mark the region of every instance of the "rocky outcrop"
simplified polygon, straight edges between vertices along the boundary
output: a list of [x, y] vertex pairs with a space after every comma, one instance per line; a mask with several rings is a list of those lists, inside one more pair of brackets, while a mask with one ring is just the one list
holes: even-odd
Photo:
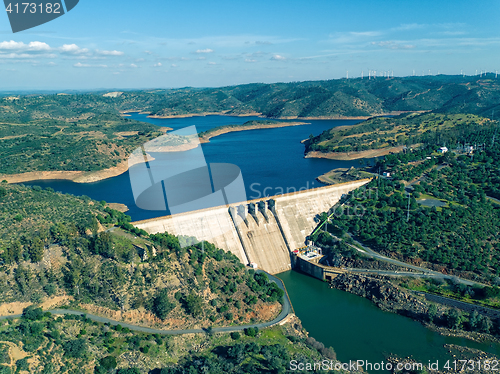
[[337, 289], [355, 294], [366, 298], [374, 302], [381, 309], [402, 314], [406, 314], [419, 319], [426, 314], [428, 307], [426, 303], [411, 293], [396, 286], [386, 280], [373, 278], [360, 275], [350, 274], [345, 273], [338, 276], [330, 282], [331, 286]]

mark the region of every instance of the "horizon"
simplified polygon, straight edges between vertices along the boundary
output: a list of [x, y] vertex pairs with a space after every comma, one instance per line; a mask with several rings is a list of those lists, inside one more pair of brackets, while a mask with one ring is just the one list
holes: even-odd
[[139, 5], [131, 1], [110, 0], [103, 5], [88, 1], [82, 2], [69, 13], [46, 24], [13, 35], [10, 29], [6, 12], [0, 12], [0, 76], [3, 90], [93, 90], [97, 87], [113, 87], [120, 90], [147, 87], [221, 87], [260, 82], [265, 83], [324, 80], [369, 76], [369, 71], [386, 72], [399, 76], [447, 74], [452, 75], [467, 75], [500, 69], [500, 43], [498, 19], [500, 15], [500, 2], [489, 0], [471, 9], [471, 3], [464, 0], [454, 2], [453, 6], [428, 0], [415, 3], [402, 3], [394, 0], [378, 4], [376, 8], [367, 0], [357, 0], [346, 4], [323, 0], [311, 4], [304, 1], [286, 2], [282, 0], [271, 3], [257, 0], [251, 4], [224, 0], [201, 4], [192, 2], [170, 3], [154, 0]]
[[[101, 87], [97, 88], [78, 89], [72, 88], [37, 89], [26, 88], [12, 89], [0, 89], [0, 95], [11, 94], [17, 94], [21, 95], [28, 94], [47, 94], [62, 93], [75, 94], [88, 93], [111, 92], [117, 91], [130, 92], [135, 91], [166, 90], [198, 89], [196, 90], [214, 89], [256, 84], [286, 84], [297, 83], [316, 82], [340, 80], [350, 80], [354, 81], [359, 80], [368, 80], [371, 78], [351, 77], [353, 78], [336, 78], [316, 80], [288, 81], [281, 81], [265, 83], [266, 82], [256, 82], [219, 86], [205, 86], [161, 87], [148, 87], [126, 88], [111, 87], [105, 88]], [[375, 80], [386, 79], [425, 78], [434, 77], [456, 77], [484, 79], [498, 79], [498, 72], [488, 71], [472, 75], [462, 74], [411, 75], [387, 77], [381, 76], [372, 77], [371, 79]], [[486, 75], [493, 75], [493, 77], [487, 78]]]

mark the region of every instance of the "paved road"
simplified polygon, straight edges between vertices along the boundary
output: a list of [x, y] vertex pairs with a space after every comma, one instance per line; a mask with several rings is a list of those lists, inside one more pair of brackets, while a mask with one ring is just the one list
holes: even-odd
[[[199, 329], [167, 330], [155, 329], [126, 323], [103, 317], [79, 311], [67, 309], [55, 309], [47, 311], [54, 315], [84, 315], [91, 320], [102, 323], [108, 323], [112, 325], [120, 325], [128, 328], [131, 330], [145, 333], [167, 335], [177, 335], [208, 332], [206, 328]], [[216, 327], [212, 329], [212, 332], [229, 332], [240, 331], [250, 327], [265, 328], [279, 323], [285, 319], [289, 314], [293, 313], [293, 309], [284, 285], [282, 281], [278, 278], [266, 273], [271, 281], [277, 284], [285, 293], [283, 298], [282, 309], [281, 313], [274, 319], [268, 322], [248, 325], [244, 325], [221, 327]], [[11, 318], [18, 318], [22, 316], [19, 313], [18, 315], [0, 316], [0, 320]], [[258, 270], [258, 272], [262, 272], [262, 270]]]
[[[384, 256], [374, 251], [370, 248], [364, 245], [353, 238], [349, 232], [348, 234], [357, 246], [345, 242], [348, 246], [369, 257], [399, 266], [405, 267], [417, 271], [417, 273], [409, 272], [399, 272], [394, 271], [389, 275], [402, 276], [427, 277], [433, 277], [441, 279], [447, 279], [470, 286], [474, 285], [483, 287], [488, 285], [454, 276], [446, 275], [442, 273], [410, 264]], [[378, 271], [374, 270], [371, 272], [383, 275], [385, 271]], [[330, 233], [335, 239], [340, 240], [338, 237]]]

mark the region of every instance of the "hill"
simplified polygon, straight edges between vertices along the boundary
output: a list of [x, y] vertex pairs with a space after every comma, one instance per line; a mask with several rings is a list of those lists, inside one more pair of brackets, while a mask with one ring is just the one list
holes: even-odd
[[[217, 88], [133, 91], [108, 93], [104, 92], [65, 95], [41, 94], [0, 97], [0, 175], [9, 180], [18, 181], [46, 178], [63, 178], [81, 181], [92, 181], [120, 174], [127, 169], [126, 159], [137, 146], [162, 134], [165, 130], [152, 125], [123, 118], [120, 114], [129, 111], [149, 112], [152, 117], [169, 117], [211, 114], [238, 115], [259, 115], [270, 118], [342, 118], [346, 117], [365, 118], [376, 115], [414, 111], [430, 111], [449, 114], [472, 114], [489, 117], [499, 106], [500, 81], [488, 73], [484, 77], [440, 76], [336, 80], [266, 84], [259, 83]], [[41, 171], [52, 172], [44, 176]], [[99, 174], [103, 169], [109, 172]]]
[[[210, 243], [187, 245], [189, 238], [180, 238], [167, 234], [148, 235], [128, 224], [131, 218], [87, 198], [78, 198], [35, 188], [4, 184], [1, 188], [0, 207], [3, 220], [0, 247], [0, 296], [3, 310], [15, 310], [29, 303], [37, 304], [57, 300], [71, 303], [74, 307], [110, 317], [166, 328], [183, 328], [196, 325], [221, 325], [269, 320], [280, 314], [283, 292], [264, 275], [247, 271], [235, 256], [216, 248]], [[122, 227], [107, 231], [103, 229], [114, 226]], [[46, 207], [49, 201], [53, 201], [53, 207]]]
[[387, 156], [373, 168], [389, 171], [392, 177], [374, 179], [365, 187], [351, 194], [351, 198], [343, 209], [346, 214], [336, 214], [332, 219], [333, 232], [340, 236], [348, 232], [375, 250], [385, 255], [403, 260], [408, 263], [422, 265], [447, 274], [452, 274], [490, 284], [500, 284], [499, 272], [500, 246], [498, 229], [500, 222], [499, 188], [500, 174], [498, 167], [500, 159], [500, 145], [496, 143], [482, 151], [475, 151], [473, 156], [464, 154], [457, 155], [450, 151], [442, 155], [436, 156], [432, 147]]
[[[291, 323], [262, 330], [249, 329], [244, 332], [169, 336], [137, 332], [125, 327], [94, 322], [84, 315], [71, 315], [59, 316], [46, 314], [35, 308], [27, 308], [21, 318], [0, 321], [0, 374], [35, 372], [68, 374], [73, 373], [98, 374], [114, 373], [119, 374], [145, 374], [149, 373], [168, 374], [195, 373], [221, 373], [222, 367], [226, 373], [264, 373], [281, 372], [289, 366], [291, 360], [298, 362], [321, 362], [325, 360], [336, 362], [334, 351], [304, 334], [299, 320], [295, 318]], [[353, 371], [344, 373], [357, 373]]]
[[332, 153], [332, 157], [341, 157], [348, 153], [352, 158], [363, 157], [364, 151], [380, 149], [386, 149], [386, 154], [390, 151], [401, 151], [401, 146], [412, 147], [423, 144], [442, 145], [452, 146], [458, 143], [482, 143], [487, 139], [482, 139], [481, 134], [490, 133], [492, 137], [497, 127], [497, 122], [486, 118], [471, 114], [454, 114], [428, 113], [420, 114], [404, 114], [394, 117], [381, 117], [373, 118], [353, 126], [330, 129], [315, 137], [311, 137], [306, 144], [306, 153], [313, 152]]

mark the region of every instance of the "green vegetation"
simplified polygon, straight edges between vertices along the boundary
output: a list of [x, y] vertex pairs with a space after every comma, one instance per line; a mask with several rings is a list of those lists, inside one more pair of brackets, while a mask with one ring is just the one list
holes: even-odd
[[[263, 274], [248, 273], [236, 256], [219, 249], [210, 243], [182, 246], [179, 240], [184, 243], [193, 242], [191, 238], [178, 238], [166, 233], [149, 236], [145, 231], [132, 228], [128, 231], [130, 217], [89, 199], [60, 194], [53, 191], [14, 185], [2, 185], [7, 194], [0, 198], [0, 212], [11, 224], [2, 226], [3, 240], [0, 245], [0, 297], [4, 303], [29, 301], [37, 304], [52, 296], [71, 296], [75, 307], [84, 304], [98, 305], [113, 310], [151, 312], [161, 320], [177, 319], [177, 328], [202, 323], [216, 325], [249, 323], [261, 319], [255, 310], [272, 310], [269, 315], [276, 315], [284, 293]], [[16, 224], [12, 217], [22, 211], [24, 219]], [[102, 230], [113, 226], [124, 227], [110, 232]]]
[[[260, 331], [250, 337], [236, 333], [228, 334], [201, 334], [186, 336], [168, 336], [135, 332], [125, 328], [94, 322], [83, 315], [54, 316], [49, 313], [44, 313], [38, 308], [31, 308], [24, 311], [22, 319], [0, 320], [0, 372], [12, 374], [21, 370], [29, 372], [72, 374], [81, 373], [95, 374], [120, 373], [205, 373], [218, 374], [222, 372], [233, 373], [285, 373], [292, 359], [303, 362], [319, 361], [324, 359], [335, 360], [335, 352], [312, 338], [307, 338], [299, 328], [295, 329], [293, 324], [277, 326]], [[15, 361], [15, 367], [9, 367], [11, 360], [10, 347], [17, 347], [21, 358]], [[196, 345], [200, 347], [195, 353], [190, 350]]]
[[327, 152], [352, 152], [401, 146], [413, 147], [417, 145], [428, 145], [433, 146], [445, 144], [449, 147], [457, 145], [457, 143], [482, 144], [487, 141], [489, 142], [497, 129], [497, 122], [471, 114], [453, 114], [427, 113], [425, 114], [404, 114], [393, 118], [382, 117], [374, 118], [345, 129], [330, 129], [315, 137], [311, 137], [307, 145], [306, 152], [312, 151]]
[[[384, 254], [415, 263], [428, 262], [438, 270], [444, 270], [467, 277], [492, 282], [500, 273], [500, 244], [497, 229], [500, 225], [500, 207], [485, 196], [489, 195], [498, 196], [500, 149], [498, 144], [482, 152], [477, 153], [472, 161], [468, 156], [458, 156], [448, 153], [437, 161], [446, 161], [448, 166], [437, 169], [432, 161], [422, 168], [420, 163], [412, 165], [403, 162], [396, 157], [385, 161], [385, 167], [392, 167], [389, 162], [393, 162], [394, 167], [404, 163], [404, 168], [412, 174], [412, 167], [419, 171], [428, 170], [418, 183], [413, 185], [413, 192], [409, 199], [405, 196], [404, 185], [400, 181], [381, 178], [374, 180], [353, 194], [344, 211], [351, 213], [333, 215], [331, 228], [342, 233], [349, 231], [366, 244]], [[441, 200], [444, 206], [438, 207], [428, 207], [418, 203], [423, 196]], [[406, 214], [409, 202], [409, 216]]]
[[[0, 113], [0, 145], [2, 152], [0, 159], [0, 173], [7, 174], [13, 174], [34, 171], [96, 171], [116, 166], [127, 158], [130, 153], [138, 146], [157, 136], [162, 134], [156, 126], [124, 118], [115, 113], [88, 113], [79, 115], [69, 110], [59, 109], [65, 112], [66, 117], [55, 116], [51, 118], [49, 113], [40, 114], [37, 108], [44, 106], [42, 97], [37, 103], [32, 98], [13, 101], [11, 110], [15, 111], [21, 108], [25, 115], [17, 116]], [[52, 105], [62, 105], [57, 101]]]
[[[114, 98], [105, 96], [101, 93], [70, 95], [27, 95], [16, 98], [0, 98], [0, 145], [2, 152], [0, 159], [0, 173], [13, 174], [34, 171], [97, 171], [115, 166], [127, 158], [136, 147], [161, 134], [158, 127], [121, 117], [120, 111], [143, 111], [158, 116], [169, 116], [211, 113], [235, 115], [257, 113], [269, 118], [306, 117], [370, 116], [395, 111], [418, 111], [427, 110], [448, 114], [465, 113], [488, 117], [498, 104], [496, 98], [500, 88], [497, 81], [488, 77], [434, 76], [363, 80], [359, 79], [267, 84], [251, 84], [217, 88], [197, 89], [193, 88], [149, 91], [130, 91]], [[331, 138], [331, 134], [316, 139], [308, 146], [321, 151], [329, 148], [357, 149], [418, 141], [430, 129], [413, 125], [395, 134], [388, 129], [384, 133], [347, 137], [344, 145], [318, 144]], [[382, 119], [367, 122], [366, 126], [377, 127], [387, 127]], [[440, 120], [445, 130], [449, 124], [448, 120]], [[477, 121], [472, 116], [469, 122]]]
[[490, 286], [469, 286], [449, 280], [431, 279], [404, 279], [400, 280], [395, 280], [395, 282], [406, 288], [417, 291], [421, 291], [446, 297], [470, 303], [487, 307], [500, 309], [500, 289], [498, 286], [500, 283], [500, 278], [492, 281], [497, 284]]
[[[36, 247], [40, 247], [40, 241], [45, 245], [49, 244], [48, 239], [52, 236], [58, 241], [65, 235], [70, 235], [62, 231], [67, 230], [73, 235], [82, 234], [88, 229], [97, 230], [97, 222], [93, 216], [106, 215], [109, 219], [109, 223], [118, 222], [109, 214], [111, 210], [85, 196], [77, 197], [67, 194], [55, 193], [51, 188], [43, 189], [38, 186], [28, 187], [20, 185], [11, 185], [3, 183], [0, 186], [0, 225], [0, 248], [10, 242], [13, 257], [17, 258], [22, 255], [17, 249], [21, 244], [31, 251], [33, 243]], [[68, 226], [63, 228], [57, 226], [60, 221], [68, 222]], [[9, 263], [13, 260], [7, 260]]]

